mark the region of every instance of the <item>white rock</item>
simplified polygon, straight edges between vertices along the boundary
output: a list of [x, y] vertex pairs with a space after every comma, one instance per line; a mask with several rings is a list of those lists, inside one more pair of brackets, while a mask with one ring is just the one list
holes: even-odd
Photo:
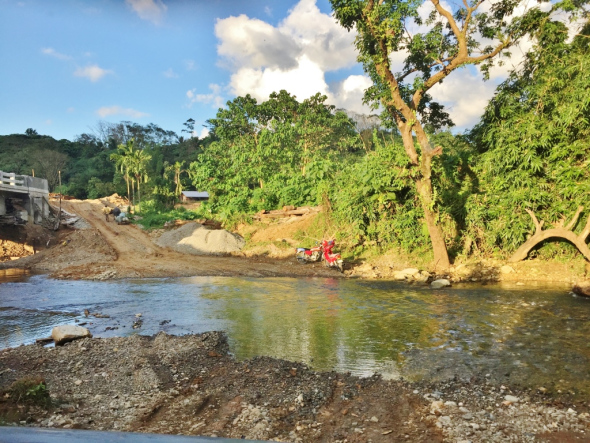
[[393, 279], [397, 281], [401, 281], [406, 280], [407, 274], [405, 274], [401, 271], [395, 271], [393, 274]]
[[504, 274], [514, 273], [516, 271], [512, 267], [508, 265], [505, 265], [501, 267], [500, 270], [501, 273]]
[[509, 395], [507, 395], [504, 397], [506, 401], [508, 401], [512, 403], [516, 403], [519, 402], [519, 398], [515, 396]]
[[440, 416], [437, 421], [443, 426], [450, 426], [451, 422], [451, 418], [448, 416]]
[[84, 338], [88, 338], [93, 337], [89, 330], [85, 328], [80, 326], [70, 325], [60, 325], [62, 326], [57, 326], [52, 329], [52, 337], [56, 345], [62, 345], [68, 342], [79, 339]]
[[400, 272], [406, 275], [414, 277], [416, 275], [420, 273], [420, 270], [415, 268], [407, 268], [403, 270]]
[[379, 421], [377, 417], [376, 416], [372, 416], [370, 420], [372, 422], [377, 423]]
[[431, 284], [431, 288], [436, 289], [444, 288], [445, 287], [450, 286], [451, 282], [447, 279], [439, 279], [434, 281]]

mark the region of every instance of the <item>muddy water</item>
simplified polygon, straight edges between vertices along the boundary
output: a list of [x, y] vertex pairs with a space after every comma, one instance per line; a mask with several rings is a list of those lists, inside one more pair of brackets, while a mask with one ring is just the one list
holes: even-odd
[[[566, 287], [478, 286], [460, 286], [438, 291], [391, 282], [336, 279], [297, 279], [281, 278], [253, 279], [218, 277], [131, 280], [100, 282], [50, 280], [41, 276], [4, 276], [0, 275], [0, 331], [0, 348], [33, 342], [35, 338], [47, 336], [55, 324], [72, 323], [85, 324], [96, 337], [123, 336], [140, 333], [150, 335], [162, 330], [173, 335], [224, 329], [228, 334], [232, 351], [239, 359], [265, 355], [305, 362], [316, 369], [346, 371], [362, 376], [378, 372], [388, 377], [437, 380], [452, 378], [488, 377], [494, 382], [576, 392], [589, 399], [590, 335], [590, 300], [573, 296]], [[90, 311], [90, 317], [83, 316], [84, 308]]]

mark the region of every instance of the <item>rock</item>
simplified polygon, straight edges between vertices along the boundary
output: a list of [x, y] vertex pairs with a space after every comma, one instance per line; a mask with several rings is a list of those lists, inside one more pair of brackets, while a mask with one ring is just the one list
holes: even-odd
[[414, 280], [418, 282], [425, 283], [427, 282], [430, 277], [430, 274], [426, 271], [422, 271], [417, 274], [414, 275]]
[[450, 286], [451, 282], [447, 279], [437, 279], [439, 280], [434, 280], [431, 284], [431, 288], [436, 289], [444, 288], [445, 287]]
[[505, 265], [501, 267], [500, 270], [501, 273], [504, 274], [514, 273], [516, 271], [512, 267], [508, 265]]
[[376, 416], [372, 416], [370, 420], [372, 422], [377, 423], [379, 421], [377, 417]]
[[572, 291], [573, 292], [577, 295], [581, 296], [590, 297], [590, 280], [586, 280], [576, 284], [573, 286]]
[[507, 395], [503, 398], [505, 398], [505, 400], [511, 403], [515, 403], [519, 402], [519, 398], [515, 396], [511, 395]]
[[431, 403], [430, 410], [431, 414], [436, 415], [441, 415], [442, 413], [443, 406], [443, 402], [439, 400]]
[[401, 271], [399, 271], [407, 276], [413, 277], [420, 273], [420, 270], [415, 268], [407, 268]]
[[85, 328], [80, 326], [70, 325], [62, 325], [54, 327], [51, 334], [53, 339], [54, 339], [55, 345], [62, 345], [69, 342], [79, 339], [84, 338], [91, 338], [92, 336], [89, 330]]
[[393, 274], [393, 279], [397, 281], [401, 281], [406, 280], [407, 276], [407, 274], [405, 274], [401, 271], [395, 271]]

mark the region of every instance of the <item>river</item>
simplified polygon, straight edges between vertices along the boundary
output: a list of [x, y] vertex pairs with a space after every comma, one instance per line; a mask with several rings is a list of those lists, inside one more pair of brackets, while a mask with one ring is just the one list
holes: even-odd
[[[575, 297], [565, 286], [461, 285], [436, 291], [426, 286], [410, 286], [396, 282], [316, 278], [250, 278], [208, 277], [120, 280], [102, 282], [53, 280], [43, 276], [30, 276], [16, 272], [0, 271], [0, 341], [0, 348], [32, 343], [37, 338], [49, 336], [53, 325], [82, 323], [97, 337], [124, 336], [135, 334], [151, 335], [161, 331], [176, 335], [216, 330], [226, 331], [232, 353], [239, 359], [262, 355], [304, 362], [319, 370], [335, 370], [363, 376], [378, 372], [389, 378], [425, 379], [435, 381], [453, 378], [487, 377], [493, 382], [533, 387], [543, 386], [551, 391], [574, 392], [590, 399], [588, 372], [590, 365], [590, 299]], [[84, 317], [85, 308], [92, 314]]]

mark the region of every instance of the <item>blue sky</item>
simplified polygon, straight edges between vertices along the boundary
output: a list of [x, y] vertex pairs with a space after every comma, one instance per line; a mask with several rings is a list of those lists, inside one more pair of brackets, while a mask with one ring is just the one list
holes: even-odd
[[[356, 54], [352, 44], [355, 35], [341, 28], [330, 15], [330, 6], [328, 0], [93, 0], [0, 0], [0, 134], [22, 133], [28, 128], [34, 128], [41, 134], [72, 140], [76, 135], [90, 132], [99, 121], [116, 122], [128, 120], [141, 124], [153, 123], [179, 134], [187, 118], [195, 118], [199, 136], [206, 119], [214, 116], [218, 107], [238, 95], [249, 93], [262, 101], [274, 90], [287, 89], [301, 100], [317, 92], [326, 93], [331, 104], [359, 112], [367, 111], [361, 103], [363, 90], [371, 84], [356, 61]], [[493, 83], [484, 84], [476, 71], [465, 70], [433, 92], [434, 96], [450, 106], [451, 114], [460, 128], [474, 124], [493, 91]]]

